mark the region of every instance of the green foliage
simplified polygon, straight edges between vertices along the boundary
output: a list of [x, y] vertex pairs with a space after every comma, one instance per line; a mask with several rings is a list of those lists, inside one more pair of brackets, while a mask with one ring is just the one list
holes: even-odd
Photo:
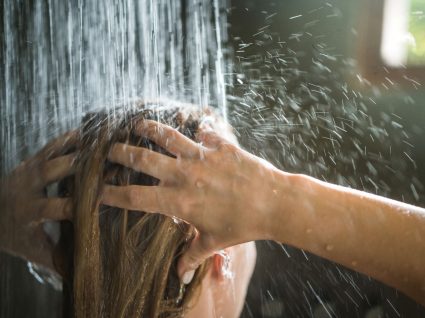
[[415, 44], [409, 46], [408, 57], [408, 64], [413, 65], [425, 65], [425, 0], [411, 0], [410, 18], [409, 27], [409, 31], [412, 35], [415, 40]]

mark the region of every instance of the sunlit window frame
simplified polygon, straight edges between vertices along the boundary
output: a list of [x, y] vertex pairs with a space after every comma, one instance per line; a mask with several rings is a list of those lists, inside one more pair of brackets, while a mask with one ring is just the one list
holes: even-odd
[[[385, 0], [362, 0], [362, 5], [360, 6], [358, 32], [357, 57], [358, 65], [361, 76], [373, 84], [385, 82], [395, 83], [398, 85], [409, 87], [425, 86], [425, 66], [421, 65], [416, 66], [393, 67], [386, 64], [383, 59], [381, 53]], [[418, 85], [413, 84], [418, 83]]]

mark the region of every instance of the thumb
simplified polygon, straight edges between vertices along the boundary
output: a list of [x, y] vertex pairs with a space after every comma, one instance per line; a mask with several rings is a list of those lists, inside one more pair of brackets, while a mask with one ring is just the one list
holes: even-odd
[[213, 255], [214, 250], [204, 247], [206, 246], [205, 242], [202, 238], [198, 232], [195, 237], [192, 241], [188, 249], [180, 258], [177, 265], [178, 275], [182, 284], [188, 285], [191, 282], [198, 267], [209, 257]]

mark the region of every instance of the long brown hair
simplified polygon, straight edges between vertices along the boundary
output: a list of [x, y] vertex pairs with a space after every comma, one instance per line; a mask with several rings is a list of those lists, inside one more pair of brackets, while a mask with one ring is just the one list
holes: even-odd
[[[197, 271], [191, 284], [185, 287], [183, 294], [177, 275], [176, 264], [179, 256], [188, 246], [195, 233], [195, 229], [187, 224], [162, 215], [131, 211], [103, 206], [99, 203], [103, 184], [124, 185], [134, 184], [143, 185], [157, 185], [159, 180], [149, 176], [109, 162], [106, 157], [112, 145], [116, 142], [122, 142], [166, 153], [163, 149], [145, 138], [132, 134], [132, 126], [134, 122], [146, 119], [158, 119], [174, 127], [187, 136], [193, 139], [201, 119], [205, 112], [186, 105], [158, 111], [148, 111], [141, 103], [136, 111], [116, 111], [112, 113], [99, 112], [87, 115], [83, 121], [75, 176], [62, 187], [74, 199], [73, 225], [66, 224], [62, 228], [61, 246], [62, 258], [57, 258], [57, 267], [64, 277], [71, 306], [64, 305], [64, 309], [76, 317], [181, 317], [200, 287], [200, 283], [207, 270], [208, 264], [203, 264]], [[68, 252], [68, 257], [63, 258], [64, 252]]]

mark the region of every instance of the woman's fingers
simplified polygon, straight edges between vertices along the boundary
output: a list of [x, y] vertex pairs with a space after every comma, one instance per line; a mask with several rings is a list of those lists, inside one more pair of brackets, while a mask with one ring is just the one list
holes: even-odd
[[160, 146], [176, 156], [180, 155], [191, 158], [194, 157], [202, 157], [203, 147], [182, 134], [175, 129], [169, 126], [155, 121], [149, 120], [144, 120], [136, 123], [135, 132], [140, 135], [144, 136], [153, 141]]
[[176, 160], [173, 158], [145, 148], [132, 146], [120, 143], [116, 143], [112, 148], [107, 158], [112, 161], [133, 169], [136, 171], [143, 172], [149, 175], [157, 178], [161, 180], [169, 180], [174, 178], [177, 170], [176, 167]]
[[188, 250], [179, 258], [178, 265], [178, 274], [182, 283], [186, 284], [186, 285], [190, 283], [198, 266], [214, 253], [214, 250], [207, 246], [206, 247], [205, 239], [204, 241], [198, 232], [195, 237], [192, 241]]
[[48, 220], [60, 221], [61, 220], [72, 220], [72, 202], [70, 198], [49, 198], [47, 199], [42, 199], [40, 203], [41, 207], [37, 220], [34, 221], [38, 222]]
[[78, 140], [78, 130], [73, 130], [62, 135], [58, 137], [50, 142], [41, 150], [38, 153], [35, 157], [40, 160], [47, 160], [63, 154], [67, 151], [72, 147], [76, 145]]
[[74, 162], [76, 157], [76, 153], [55, 158], [48, 161], [43, 165], [41, 169], [42, 185], [43, 187], [54, 182], [56, 182], [74, 173]]
[[224, 144], [230, 144], [230, 141], [227, 140], [219, 135], [215, 132], [213, 131], [207, 130], [205, 131], [200, 131], [196, 136], [197, 141], [202, 143], [205, 146], [211, 148], [217, 148]]
[[[178, 202], [178, 194], [176, 189], [167, 187], [155, 186], [138, 186], [134, 185], [126, 186], [119, 186], [105, 185], [103, 189], [102, 202], [105, 205], [136, 211], [142, 211], [152, 213], [159, 212], [170, 216], [174, 216], [174, 213], [179, 212], [170, 204]], [[175, 217], [181, 217], [181, 215], [176, 214]]]

